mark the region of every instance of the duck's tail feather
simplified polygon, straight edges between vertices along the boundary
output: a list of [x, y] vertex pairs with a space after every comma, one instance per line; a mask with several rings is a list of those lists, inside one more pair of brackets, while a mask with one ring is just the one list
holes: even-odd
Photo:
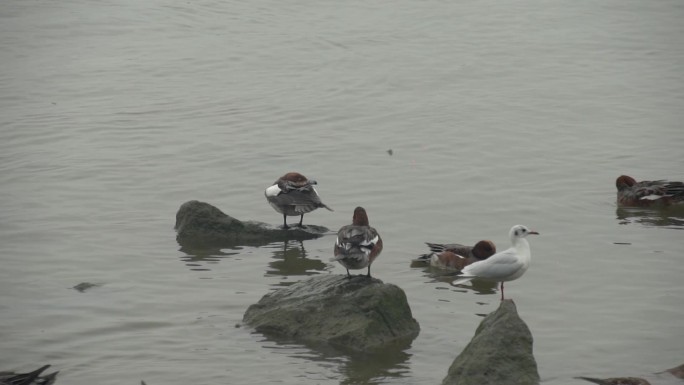
[[429, 264], [431, 260], [433, 254], [431, 253], [427, 254], [423, 254], [411, 260], [411, 262], [420, 263], [425, 263]]
[[334, 212], [334, 210], [325, 204], [321, 202], [321, 207], [323, 207], [332, 212]]
[[427, 245], [431, 252], [435, 253], [439, 253], [445, 251], [447, 247], [446, 246], [445, 244], [444, 244], [425, 242], [426, 246]]

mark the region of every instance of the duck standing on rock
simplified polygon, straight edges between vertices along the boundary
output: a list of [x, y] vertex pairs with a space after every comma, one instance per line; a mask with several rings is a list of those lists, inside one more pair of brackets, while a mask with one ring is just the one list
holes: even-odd
[[372, 263], [382, 250], [383, 244], [381, 237], [375, 229], [369, 226], [369, 222], [367, 214], [363, 207], [356, 207], [354, 211], [353, 220], [353, 224], [344, 226], [339, 230], [334, 249], [334, 261], [337, 261], [346, 268], [348, 278], [352, 278], [348, 269], [359, 269], [368, 268], [367, 277], [371, 277], [370, 272], [370, 268]]
[[460, 284], [471, 280], [474, 278], [481, 278], [494, 281], [501, 282], [501, 299], [503, 302], [504, 296], [504, 282], [514, 280], [519, 278], [525, 273], [529, 266], [531, 261], [531, 254], [529, 244], [525, 237], [531, 234], [539, 234], [537, 231], [533, 231], [522, 225], [516, 225], [511, 228], [509, 234], [512, 245], [509, 249], [499, 252], [484, 260], [473, 263], [462, 269], [462, 276], [451, 284]]
[[321, 207], [334, 211], [322, 202], [317, 192], [313, 186], [318, 183], [314, 180], [310, 180], [301, 174], [296, 172], [290, 172], [281, 177], [265, 190], [265, 196], [270, 205], [279, 213], [283, 214], [284, 224], [283, 228], [290, 228], [287, 224], [287, 216], [301, 216], [298, 226], [302, 227], [303, 215]]

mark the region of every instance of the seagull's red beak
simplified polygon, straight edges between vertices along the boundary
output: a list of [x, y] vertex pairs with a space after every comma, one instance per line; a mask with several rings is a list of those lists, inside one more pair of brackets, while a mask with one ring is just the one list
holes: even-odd
[[528, 234], [540, 235], [538, 232], [534, 231], [529, 231]]

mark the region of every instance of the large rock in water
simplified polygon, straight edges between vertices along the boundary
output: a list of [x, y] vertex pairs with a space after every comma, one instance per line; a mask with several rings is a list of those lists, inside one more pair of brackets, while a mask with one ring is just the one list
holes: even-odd
[[503, 300], [497, 310], [485, 317], [478, 327], [472, 340], [454, 361], [442, 383], [444, 385], [468, 385], [472, 384], [483, 385], [489, 384], [493, 385], [508, 384], [526, 385], [539, 384], [540, 380], [535, 359], [533, 355], [533, 337], [528, 327], [518, 315], [515, 305], [511, 300]]
[[293, 239], [298, 240], [314, 239], [330, 232], [327, 228], [321, 226], [309, 225], [302, 227], [293, 226], [288, 229], [284, 229], [259, 222], [251, 221], [241, 221], [226, 214], [217, 208], [207, 203], [194, 200], [183, 203], [177, 212], [175, 228], [177, 232], [177, 242], [183, 246], [234, 246], [239, 245], [260, 246], [275, 242]]
[[394, 284], [385, 284], [380, 280], [363, 276], [354, 276], [349, 280], [346, 275], [319, 275], [267, 294], [256, 304], [250, 306], [245, 313], [243, 321], [265, 335], [290, 339], [307, 344], [328, 344], [334, 347], [359, 351], [373, 350], [395, 344], [408, 346], [419, 333], [419, 324], [413, 317], [404, 291]]

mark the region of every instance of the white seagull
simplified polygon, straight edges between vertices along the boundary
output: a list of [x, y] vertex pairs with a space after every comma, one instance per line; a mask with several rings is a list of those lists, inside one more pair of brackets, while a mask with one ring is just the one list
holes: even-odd
[[530, 246], [525, 237], [531, 234], [539, 234], [538, 232], [532, 231], [525, 226], [521, 225], [516, 225], [511, 228], [509, 234], [512, 245], [510, 248], [495, 254], [484, 260], [478, 261], [464, 267], [459, 278], [452, 282], [453, 285], [467, 282], [475, 278], [481, 278], [498, 282], [501, 282], [501, 300], [504, 300], [504, 282], [514, 280], [520, 278], [529, 267], [531, 260]]

